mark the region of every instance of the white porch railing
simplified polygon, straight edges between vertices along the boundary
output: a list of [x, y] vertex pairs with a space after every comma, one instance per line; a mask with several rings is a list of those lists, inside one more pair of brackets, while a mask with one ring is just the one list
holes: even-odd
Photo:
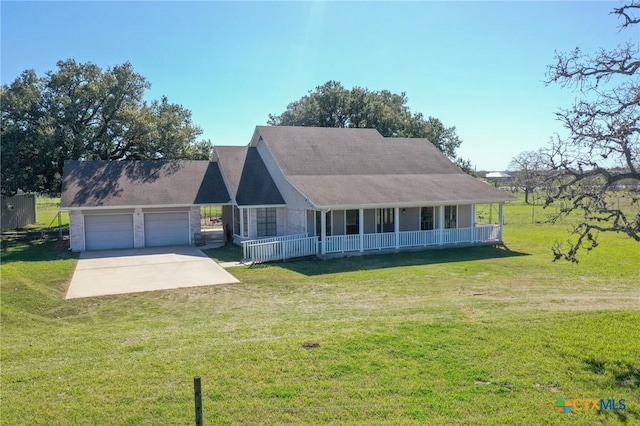
[[[413, 231], [403, 231], [398, 233], [398, 248], [419, 247], [446, 245], [465, 243], [475, 243], [498, 242], [500, 225], [482, 224], [472, 228], [456, 228], [437, 230]], [[351, 235], [331, 236], [326, 237], [325, 246], [325, 253], [336, 253], [388, 249], [396, 247], [396, 233], [391, 233], [362, 234], [362, 249], [360, 245], [360, 235], [356, 234]]]
[[451, 244], [472, 242], [471, 232], [473, 228], [451, 228], [442, 230], [442, 244]]
[[395, 233], [378, 233], [376, 234], [364, 234], [363, 236], [364, 240], [363, 249], [368, 250], [380, 249], [395, 248], [396, 244], [395, 237]]
[[360, 234], [350, 234], [352, 235], [330, 236], [326, 236], [325, 247], [325, 252], [330, 253], [352, 251], [356, 251], [360, 250]]
[[318, 237], [307, 237], [305, 233], [303, 237], [275, 240], [270, 237], [269, 241], [261, 240], [243, 241], [244, 258], [249, 260], [254, 263], [259, 263], [299, 257], [312, 256], [317, 255], [318, 249]]
[[[419, 231], [403, 231], [398, 233], [398, 248], [437, 246], [465, 243], [487, 243], [499, 241], [500, 225], [480, 224], [475, 227]], [[281, 237], [268, 238], [257, 240], [248, 240], [242, 242], [244, 258], [256, 263], [317, 255], [319, 251], [320, 242], [317, 237], [308, 237], [306, 233]], [[392, 232], [375, 234], [327, 236], [325, 240], [325, 254], [388, 249], [396, 248], [396, 234]]]
[[478, 242], [485, 242], [498, 241], [500, 233], [500, 225], [484, 224], [478, 224], [475, 229], [475, 240]]
[[439, 244], [438, 237], [438, 230], [428, 230], [426, 231], [410, 231], [400, 232], [400, 247], [417, 247], [422, 246], [435, 245]]
[[247, 245], [253, 245], [253, 243], [266, 243], [279, 242], [283, 241], [300, 239], [308, 237], [308, 233], [302, 233], [300, 234], [296, 234], [288, 235], [284, 236], [274, 237], [261, 238], [253, 240], [245, 240], [241, 241], [243, 248], [243, 256], [245, 259], [249, 258], [247, 250]]

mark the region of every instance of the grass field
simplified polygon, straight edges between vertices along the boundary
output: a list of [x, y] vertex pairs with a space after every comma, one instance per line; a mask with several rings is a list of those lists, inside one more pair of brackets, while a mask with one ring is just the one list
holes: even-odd
[[[76, 255], [54, 250], [52, 242], [4, 247], [1, 270], [2, 360], [0, 425], [57, 424], [177, 425], [194, 424], [193, 376], [202, 376], [204, 424], [517, 424], [640, 424], [640, 246], [618, 235], [602, 235], [600, 248], [582, 254], [580, 264], [552, 263], [550, 248], [555, 241], [567, 240], [569, 224], [536, 224], [543, 214], [519, 202], [506, 206], [505, 248], [485, 247], [441, 250], [234, 268], [230, 270], [241, 282], [237, 284], [64, 301], [63, 297], [76, 261]], [[573, 410], [564, 415], [553, 407], [559, 399], [625, 399], [626, 411]], [[238, 250], [221, 249], [207, 252], [214, 258], [229, 260]], [[302, 347], [308, 341], [320, 343], [318, 347]]]
[[[60, 211], [60, 197], [52, 197], [38, 196], [36, 199], [37, 223], [26, 226], [26, 229], [48, 229], [52, 228], [57, 229], [58, 225], [58, 220], [57, 216]], [[68, 212], [64, 211], [61, 214], [61, 225], [64, 227], [68, 227], [69, 221], [69, 216]]]

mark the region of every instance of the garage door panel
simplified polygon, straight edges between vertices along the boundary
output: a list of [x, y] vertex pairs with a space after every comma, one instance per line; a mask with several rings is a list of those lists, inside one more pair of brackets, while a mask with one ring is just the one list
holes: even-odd
[[87, 215], [84, 217], [85, 221], [85, 245], [86, 250], [116, 249], [125, 248], [133, 248], [134, 244], [133, 227], [133, 214], [110, 214], [108, 215]]
[[145, 213], [145, 246], [149, 247], [175, 245], [188, 245], [190, 241], [189, 230], [189, 212], [168, 212], [166, 213]]

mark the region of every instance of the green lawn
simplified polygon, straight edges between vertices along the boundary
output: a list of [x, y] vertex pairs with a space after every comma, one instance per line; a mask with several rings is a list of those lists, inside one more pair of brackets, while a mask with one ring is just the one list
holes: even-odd
[[[26, 229], [48, 229], [50, 228], [57, 229], [58, 225], [58, 218], [57, 216], [60, 211], [60, 197], [54, 197], [38, 196], [36, 199], [37, 223], [27, 226]], [[68, 212], [64, 211], [61, 214], [61, 225], [64, 227], [68, 227], [69, 221], [69, 216]]]
[[[204, 424], [559, 424], [640, 424], [640, 246], [618, 235], [603, 235], [596, 251], [582, 254], [580, 264], [551, 263], [551, 244], [568, 239], [569, 224], [541, 224], [542, 210], [537, 210], [532, 224], [532, 207], [514, 202], [506, 208], [505, 249], [489, 247], [430, 251], [318, 261], [302, 261], [231, 269], [239, 284], [64, 301], [63, 297], [78, 256], [53, 249], [54, 243], [17, 244], [3, 249], [1, 270], [2, 360], [0, 424], [62, 424], [173, 425], [194, 424], [193, 376], [202, 376]], [[626, 399], [626, 411], [575, 411], [563, 415], [553, 407], [558, 399]], [[238, 251], [225, 249], [208, 251], [213, 258], [227, 260]], [[302, 347], [308, 341], [320, 343], [319, 348]]]

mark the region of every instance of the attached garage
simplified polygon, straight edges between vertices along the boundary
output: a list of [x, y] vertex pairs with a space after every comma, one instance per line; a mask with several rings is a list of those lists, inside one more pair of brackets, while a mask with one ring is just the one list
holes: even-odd
[[71, 250], [76, 251], [108, 249], [141, 249], [149, 247], [193, 244], [193, 235], [201, 231], [200, 210], [202, 206], [231, 204], [231, 198], [217, 162], [205, 160], [96, 161], [65, 161], [62, 186], [61, 208], [69, 211], [69, 237]]
[[145, 247], [151, 247], [177, 245], [186, 245], [190, 244], [190, 235], [189, 212], [158, 212], [154, 213], [144, 213], [144, 233]]
[[85, 242], [85, 246], [86, 250], [102, 250], [132, 248], [134, 247], [134, 238], [133, 213], [122, 213], [120, 214], [93, 214], [84, 216]]

